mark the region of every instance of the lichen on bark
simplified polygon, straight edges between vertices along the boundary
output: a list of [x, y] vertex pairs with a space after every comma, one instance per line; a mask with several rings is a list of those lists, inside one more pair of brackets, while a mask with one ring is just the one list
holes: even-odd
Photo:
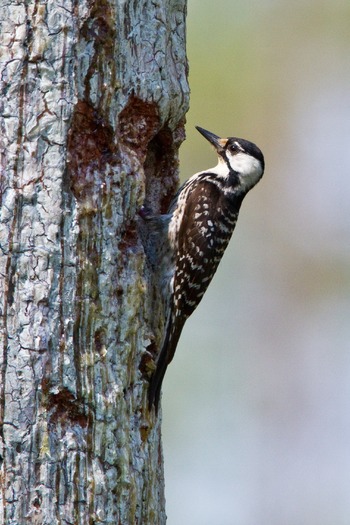
[[162, 334], [158, 294], [148, 266], [137, 226], [138, 211], [145, 200], [157, 212], [165, 209], [177, 184], [178, 149], [184, 137], [184, 118], [188, 105], [187, 65], [185, 51], [185, 0], [128, 2], [121, 0], [42, 2], [31, 1], [3, 6], [1, 17], [1, 124], [0, 323], [0, 522], [9, 525], [21, 523], [53, 524], [118, 523], [165, 524], [164, 493], [160, 423], [147, 409], [147, 349], [155, 348]]

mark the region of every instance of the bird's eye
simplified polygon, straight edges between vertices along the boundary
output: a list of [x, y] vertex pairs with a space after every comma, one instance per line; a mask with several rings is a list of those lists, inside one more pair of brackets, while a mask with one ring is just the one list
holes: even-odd
[[229, 151], [233, 154], [235, 154], [239, 152], [244, 152], [244, 150], [242, 146], [237, 142], [236, 141], [232, 143], [231, 143], [229, 147]]

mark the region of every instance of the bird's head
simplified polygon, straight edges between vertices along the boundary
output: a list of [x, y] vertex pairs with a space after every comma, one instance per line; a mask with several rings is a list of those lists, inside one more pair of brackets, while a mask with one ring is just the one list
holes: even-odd
[[263, 174], [265, 165], [263, 155], [261, 151], [255, 144], [244, 139], [234, 137], [222, 138], [196, 125], [196, 129], [215, 147], [218, 156], [219, 162], [217, 169], [218, 173], [229, 176], [231, 172], [235, 172], [239, 178], [240, 184], [245, 191], [248, 191], [259, 181]]

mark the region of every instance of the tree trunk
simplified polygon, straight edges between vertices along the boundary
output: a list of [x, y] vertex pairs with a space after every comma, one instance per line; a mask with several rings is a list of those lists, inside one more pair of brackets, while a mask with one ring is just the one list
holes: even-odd
[[7, 525], [40, 524], [165, 524], [163, 465], [159, 420], [146, 407], [149, 368], [162, 336], [163, 323], [158, 288], [151, 274], [139, 234], [138, 212], [144, 201], [156, 212], [165, 210], [177, 184], [177, 152], [184, 135], [183, 129], [189, 94], [185, 50], [185, 0], [156, 0], [43, 1], [7, 2], [1, 9], [1, 157], [0, 290], [1, 294], [0, 405], [0, 522]]

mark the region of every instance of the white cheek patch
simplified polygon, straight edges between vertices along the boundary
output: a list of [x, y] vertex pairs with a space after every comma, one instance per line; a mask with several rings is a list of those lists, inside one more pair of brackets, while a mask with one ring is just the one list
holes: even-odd
[[232, 156], [231, 155], [228, 157], [232, 169], [238, 173], [241, 182], [244, 187], [251, 188], [258, 182], [262, 175], [262, 167], [260, 162], [255, 158], [248, 154], [242, 152]]

